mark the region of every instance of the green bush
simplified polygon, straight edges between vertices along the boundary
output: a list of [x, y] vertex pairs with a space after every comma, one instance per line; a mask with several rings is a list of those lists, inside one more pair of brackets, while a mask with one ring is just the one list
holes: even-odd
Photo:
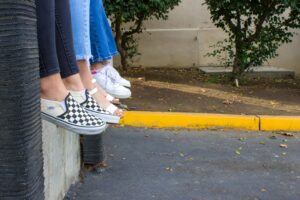
[[208, 55], [215, 56], [221, 56], [224, 52], [229, 56], [224, 59], [227, 66], [233, 66], [233, 78], [236, 80], [247, 70], [251, 67], [260, 65], [272, 58], [278, 56], [277, 51], [282, 44], [291, 42], [293, 37], [296, 33], [294, 31], [295, 29], [300, 28], [300, 4], [299, 0], [205, 0], [205, 3], [208, 7], [210, 11], [212, 20], [216, 26], [222, 29], [227, 33], [228, 37], [223, 41], [218, 42], [215, 46], [215, 50]]
[[137, 40], [135, 36], [137, 34], [142, 33], [144, 29], [143, 24], [145, 20], [154, 19], [152, 18], [167, 20], [169, 11], [171, 10], [181, 2], [181, 0], [104, 0], [107, 13], [110, 17], [112, 21], [113, 28], [116, 34], [116, 41], [119, 52], [121, 56], [122, 67], [125, 71], [128, 67], [128, 60], [132, 58], [138, 54], [137, 49]]

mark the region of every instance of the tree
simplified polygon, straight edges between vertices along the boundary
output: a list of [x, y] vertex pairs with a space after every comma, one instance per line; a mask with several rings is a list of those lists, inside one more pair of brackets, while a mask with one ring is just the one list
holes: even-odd
[[208, 55], [215, 56], [220, 56], [223, 52], [227, 53], [228, 57], [225, 61], [225, 65], [233, 67], [233, 78], [236, 80], [247, 70], [251, 67], [261, 65], [268, 60], [277, 56], [278, 56], [277, 51], [282, 44], [291, 42], [293, 37], [295, 34], [294, 29], [300, 28], [300, 5], [299, 0], [205, 0], [205, 3], [210, 11], [212, 20], [216, 26], [224, 30], [228, 36], [224, 41], [219, 42], [215, 45], [216, 49]]
[[127, 70], [128, 66], [128, 60], [133, 58], [134, 56], [138, 54], [137, 47], [137, 40], [135, 36], [137, 34], [142, 33], [144, 29], [143, 24], [145, 20], [154, 19], [152, 18], [167, 20], [169, 11], [171, 10], [181, 2], [181, 0], [125, 0], [121, 1], [111, 0], [105, 0], [105, 5], [108, 15], [112, 18], [112, 23], [116, 36], [115, 36], [117, 47], [121, 57], [121, 62], [123, 70]]

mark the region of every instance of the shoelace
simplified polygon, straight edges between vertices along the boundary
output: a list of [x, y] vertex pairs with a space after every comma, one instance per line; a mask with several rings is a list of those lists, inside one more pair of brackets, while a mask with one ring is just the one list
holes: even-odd
[[110, 67], [106, 69], [107, 75], [115, 82], [117, 82], [119, 78], [117, 74], [114, 72], [113, 73], [113, 69], [110, 68], [112, 68], [110, 65]]
[[105, 86], [106, 88], [108, 84], [112, 84], [114, 86], [118, 86], [118, 85], [115, 81], [114, 79], [114, 81], [110, 79], [109, 73], [107, 69], [105, 69], [105, 74], [104, 72], [105, 78]]

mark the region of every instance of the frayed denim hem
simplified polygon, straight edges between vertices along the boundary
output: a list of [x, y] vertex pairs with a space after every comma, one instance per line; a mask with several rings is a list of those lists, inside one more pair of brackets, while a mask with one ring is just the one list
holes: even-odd
[[76, 60], [85, 60], [89, 61], [94, 57], [91, 55], [76, 55]]
[[120, 53], [117, 52], [113, 53], [106, 57], [103, 57], [99, 58], [101, 57], [97, 58], [91, 58], [90, 61], [91, 64], [96, 64], [97, 63], [111, 60], [113, 57], [119, 54]]

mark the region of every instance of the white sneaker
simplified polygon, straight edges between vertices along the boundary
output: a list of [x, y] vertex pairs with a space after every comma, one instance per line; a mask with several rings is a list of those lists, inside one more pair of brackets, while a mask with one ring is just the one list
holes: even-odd
[[130, 81], [127, 80], [122, 77], [121, 76], [117, 70], [110, 64], [104, 67], [105, 69], [106, 67], [108, 77], [112, 79], [112, 81], [117, 83], [121, 85], [122, 86], [130, 88], [131, 86], [131, 85]]
[[92, 72], [94, 79], [96, 79], [97, 84], [103, 88], [106, 92], [114, 97], [121, 99], [131, 98], [131, 91], [123, 86], [117, 83], [112, 81], [111, 78], [109, 78], [107, 74], [107, 70], [104, 68], [105, 69], [94, 71]]

